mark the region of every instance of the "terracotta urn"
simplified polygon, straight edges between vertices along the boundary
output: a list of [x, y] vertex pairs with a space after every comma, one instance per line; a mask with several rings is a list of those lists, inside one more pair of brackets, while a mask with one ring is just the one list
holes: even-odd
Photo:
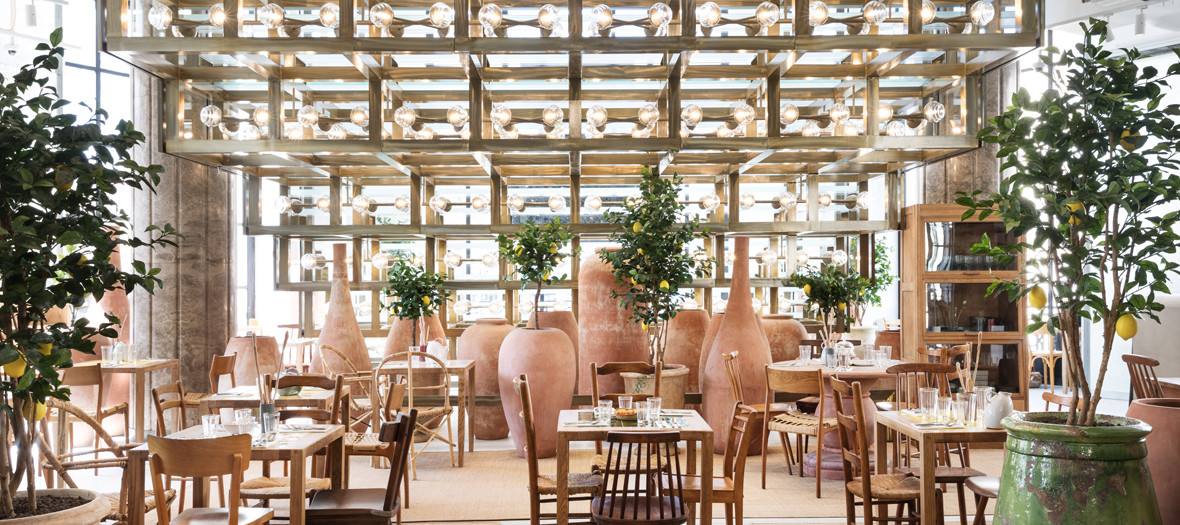
[[773, 362], [787, 361], [796, 359], [799, 355], [799, 349], [800, 341], [808, 339], [808, 334], [803, 324], [796, 320], [792, 314], [769, 314], [761, 317], [767, 336]]
[[413, 323], [418, 323], [417, 332], [417, 345], [425, 345], [427, 341], [436, 340], [446, 340], [445, 329], [437, 312], [423, 322], [422, 318], [415, 321], [407, 319], [401, 319], [391, 316], [391, 325], [386, 339], [383, 357], [387, 357], [394, 354], [408, 351], [409, 347], [413, 344], [412, 334]]
[[702, 349], [710, 322], [708, 313], [702, 309], [682, 310], [669, 322], [664, 360], [666, 365], [671, 364], [677, 364], [684, 365], [688, 369], [685, 388], [686, 392], [699, 392], [699, 374]]
[[518, 456], [525, 457], [525, 439], [523, 423], [519, 415], [521, 408], [519, 396], [515, 395], [513, 380], [521, 374], [527, 374], [532, 395], [536, 438], [536, 453], [539, 458], [556, 456], [557, 440], [557, 427], [560, 411], [570, 409], [574, 390], [574, 364], [573, 343], [563, 330], [555, 328], [530, 329], [518, 328], [509, 333], [500, 346], [498, 376], [504, 416], [508, 423]]
[[[758, 319], [753, 310], [748, 261], [749, 237], [735, 237], [734, 244], [735, 261], [742, 261], [734, 266], [725, 317], [722, 321], [701, 373], [703, 380], [703, 416], [712, 428], [728, 428], [733, 412], [734, 399], [722, 354], [738, 351], [739, 355], [735, 361], [736, 373], [741, 375], [744, 391], [738, 398], [755, 402], [765, 397], [765, 375], [764, 366], [772, 362], [770, 350], [766, 338], [759, 329]], [[716, 453], [725, 453], [729, 433], [717, 432], [714, 436], [714, 448]], [[761, 454], [761, 442], [751, 444], [749, 454]]]
[[901, 334], [900, 330], [881, 330], [876, 333], [874, 345], [879, 350], [887, 346], [891, 348], [891, 359], [901, 359]]
[[[545, 328], [558, 328], [567, 334], [570, 338], [574, 348], [575, 364], [579, 362], [579, 332], [578, 323], [572, 311], [541, 311], [535, 313], [539, 316], [541, 326]], [[533, 315], [529, 315], [525, 326], [532, 329], [535, 325]], [[577, 381], [575, 378], [575, 388], [577, 388]]]
[[[593, 255], [582, 260], [578, 279], [579, 341], [580, 354], [577, 366], [578, 392], [584, 394], [591, 393], [590, 363], [648, 361], [646, 333], [630, 317], [631, 311], [622, 307], [618, 299], [611, 297], [611, 290], [622, 290], [615, 282], [615, 277], [611, 272], [612, 266], [599, 258], [599, 249]], [[612, 375], [601, 379], [599, 387], [601, 392], [621, 392], [624, 386], [621, 377]]]
[[706, 362], [725, 314], [724, 312], [715, 312], [711, 316], [700, 352], [698, 374], [698, 383], [697, 392], [704, 392], [703, 372], [706, 366]]
[[359, 371], [370, 371], [372, 367], [369, 354], [352, 305], [348, 275], [346, 244], [338, 243], [333, 245], [333, 268], [330, 297], [323, 328], [317, 342], [318, 346], [330, 345], [340, 351], [348, 359], [349, 363], [345, 363], [334, 354], [324, 354], [323, 350], [313, 353], [311, 373], [325, 373], [323, 360], [327, 359], [327, 367], [336, 372], [350, 372], [353, 366]]
[[[224, 355], [236, 355], [233, 374], [234, 382], [239, 386], [258, 385], [258, 376], [256, 372], [252, 337], [232, 337], [225, 350]], [[262, 374], [271, 374], [277, 376], [280, 371], [281, 359], [280, 352], [276, 338], [269, 336], [257, 336], [257, 344], [258, 370]], [[218, 392], [224, 392], [230, 389], [231, 385], [228, 377], [223, 376], [219, 379]]]
[[1133, 400], [1127, 412], [1127, 417], [1137, 419], [1151, 426], [1152, 432], [1146, 436], [1148, 466], [1153, 473], [1154, 486], [1161, 516], [1175, 517], [1180, 515], [1180, 477], [1173, 477], [1171, 470], [1180, 464], [1180, 449], [1175, 445], [1180, 439], [1180, 398], [1149, 398]]
[[[475, 324], [467, 328], [457, 340], [456, 354], [458, 359], [470, 359], [475, 361], [475, 396], [500, 396], [498, 373], [499, 355], [502, 342], [514, 328], [505, 318], [493, 319], [478, 319]], [[474, 431], [476, 438], [488, 440], [501, 439], [508, 436], [509, 428], [502, 409], [494, 406], [476, 406], [473, 412]]]

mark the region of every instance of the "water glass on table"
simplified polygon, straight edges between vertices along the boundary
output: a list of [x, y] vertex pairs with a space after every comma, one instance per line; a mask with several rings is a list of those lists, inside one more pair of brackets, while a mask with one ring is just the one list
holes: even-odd
[[879, 364], [883, 365], [892, 359], [892, 346], [882, 346], [879, 350], [880, 360]]
[[220, 422], [220, 416], [216, 414], [206, 415], [201, 416], [201, 418], [203, 437], [210, 438], [216, 437]]
[[600, 423], [609, 422], [613, 411], [613, 404], [611, 400], [599, 400], [594, 410], [595, 420]]
[[649, 405], [647, 401], [636, 401], [634, 405], [636, 412], [636, 421], [639, 426], [647, 426], [650, 424], [649, 411]]
[[938, 399], [938, 422], [943, 423], [949, 422], [952, 418], [952, 414], [951, 410], [952, 404], [952, 399], [947, 396], [940, 396]]
[[273, 441], [275, 438], [279, 424], [279, 414], [272, 412], [263, 414], [262, 413], [261, 428], [262, 437], [267, 441]]
[[870, 343], [864, 343], [861, 345], [862, 351], [862, 357], [867, 360], [873, 361], [876, 353], [875, 345]]
[[930, 387], [923, 387], [918, 390], [919, 397], [918, 402], [919, 411], [922, 417], [923, 421], [928, 422], [934, 420], [938, 397], [938, 389]]
[[631, 409], [633, 400], [632, 396], [618, 396], [618, 409]]
[[851, 368], [851, 359], [852, 355], [848, 353], [840, 352], [836, 352], [836, 364], [835, 369], [838, 371], [849, 371]]
[[662, 406], [662, 398], [658, 397], [652, 397], [647, 400], [648, 404], [649, 416], [650, 421], [654, 424], [660, 419]]

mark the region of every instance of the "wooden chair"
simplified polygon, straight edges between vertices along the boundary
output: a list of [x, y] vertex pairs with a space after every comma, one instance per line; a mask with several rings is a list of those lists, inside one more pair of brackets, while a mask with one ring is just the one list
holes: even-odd
[[[43, 458], [42, 467], [45, 474], [46, 488], [54, 488], [54, 474], [69, 488], [79, 488], [70, 475], [71, 471], [104, 468], [118, 468], [122, 473], [119, 492], [101, 494], [110, 502], [110, 511], [102, 520], [124, 525], [131, 520], [128, 514], [131, 479], [126, 451], [140, 445], [135, 443], [118, 445], [114, 440], [96, 420], [79, 407], [68, 402], [52, 398], [46, 398], [47, 414], [42, 421], [42, 430], [37, 436], [39, 450]], [[49, 436], [48, 425], [54, 412], [65, 413], [91, 428], [102, 446], [92, 452], [106, 457], [95, 459], [74, 459], [91, 452], [56, 454], [45, 438]], [[150, 512], [156, 508], [157, 502], [154, 491], [149, 490], [144, 493], [144, 512]], [[164, 492], [164, 506], [170, 505], [175, 499], [176, 491], [167, 488]]]
[[[343, 377], [344, 385], [350, 388], [350, 411], [353, 415], [349, 424], [351, 430], [362, 432], [371, 430], [369, 427], [372, 421], [373, 397], [371, 390], [373, 385], [372, 372], [368, 370], [363, 370], [337, 348], [326, 344], [320, 346], [321, 362], [325, 372], [331, 377]], [[338, 370], [334, 369], [330, 366], [329, 355], [343, 365], [344, 369]]]
[[[539, 463], [536, 452], [536, 437], [531, 394], [526, 375], [523, 374], [514, 379], [514, 388], [520, 397], [522, 409], [519, 415], [525, 430], [527, 459], [529, 472], [530, 520], [531, 525], [539, 525], [541, 519], [556, 519], [556, 513], [541, 513], [541, 504], [556, 503], [557, 481], [554, 475], [540, 474]], [[600, 491], [603, 477], [596, 473], [567, 473], [568, 501], [587, 501]], [[576, 514], [572, 512], [569, 517], [573, 519], [589, 519], [591, 514], [586, 513]]]
[[[129, 409], [126, 402], [107, 406], [103, 405], [106, 395], [105, 387], [101, 371], [101, 366], [78, 366], [61, 370], [61, 384], [75, 391], [80, 387], [92, 387], [96, 389], [94, 408], [80, 407], [91, 417], [102, 424], [106, 418], [122, 414], [124, 421], [124, 443], [130, 443]], [[74, 438], [73, 425], [82, 422], [72, 414], [67, 417], [69, 447], [72, 451], [74, 444]], [[95, 435], [93, 444], [94, 448], [99, 448], [98, 435]]]
[[[676, 431], [629, 432], [608, 432], [608, 456], [611, 460], [605, 470], [602, 489], [591, 501], [591, 515], [598, 525], [625, 525], [638, 524], [670, 525], [684, 523], [688, 518], [679, 458], [680, 433]], [[651, 476], [649, 472], [666, 472], [670, 473]]]
[[222, 376], [228, 376], [230, 381], [231, 387], [236, 387], [236, 380], [233, 374], [236, 361], [236, 354], [232, 354], [225, 356], [213, 356], [209, 373], [210, 389], [209, 393], [194, 393], [190, 392], [185, 394], [184, 403], [187, 408], [199, 409], [200, 402], [206, 398], [219, 392], [219, 378]]
[[[618, 396], [631, 396], [634, 402], [657, 396], [660, 389], [663, 365], [660, 361], [654, 365], [643, 362], [608, 362], [600, 366], [596, 363], [591, 363], [592, 395], [594, 400], [611, 400], [618, 407]], [[639, 393], [607, 393], [601, 392], [598, 380], [599, 376], [610, 375], [622, 373], [633, 373], [654, 375], [654, 395]]]
[[[736, 371], [734, 362], [740, 352], [723, 353], [722, 355], [731, 387], [731, 393], [735, 403], [744, 404], [743, 393], [743, 384], [740, 376]], [[791, 403], [774, 403], [772, 398], [767, 398], [763, 404], [746, 404], [756, 411], [764, 422], [768, 418], [787, 413], [796, 407]], [[794, 453], [791, 448], [790, 441], [786, 439], [784, 434], [780, 434], [780, 438], [789, 467], [793, 462]], [[764, 428], [760, 438], [763, 444], [769, 444], [769, 436]], [[763, 478], [765, 478], [765, 463], [763, 463]], [[765, 488], [765, 479], [763, 479], [763, 488]]]
[[[751, 407], [735, 402], [734, 413], [729, 430], [729, 439], [723, 460], [723, 476], [714, 476], [712, 480], [713, 497], [712, 502], [725, 504], [726, 525], [743, 524], [743, 513], [745, 466], [749, 448], [756, 434], [757, 412]], [[689, 503], [699, 504], [701, 500], [702, 480], [700, 476], [686, 474], [682, 479], [684, 498]]]
[[988, 476], [978, 476], [967, 479], [966, 486], [975, 494], [976, 510], [972, 525], [986, 525], [986, 506], [989, 499], [997, 499], [1000, 483], [999, 478]]
[[202, 439], [172, 439], [150, 435], [146, 438], [150, 454], [149, 460], [153, 487], [156, 493], [163, 493], [166, 487], [164, 476], [203, 477], [228, 475], [230, 479], [228, 486], [228, 508], [192, 508], [182, 511], [173, 519], [169, 506], [165, 505], [156, 508], [159, 525], [180, 524], [200, 524], [223, 523], [246, 525], [267, 523], [275, 514], [270, 508], [242, 507], [239, 492], [243, 474], [248, 467], [251, 450], [251, 437], [248, 433], [223, 437]]
[[[412, 477], [416, 480], [416, 459], [432, 441], [437, 440], [447, 445], [450, 456], [452, 467], [455, 467], [455, 443], [452, 430], [452, 408], [450, 399], [451, 379], [444, 362], [437, 357], [425, 352], [408, 351], [393, 354], [385, 357], [374, 371], [374, 377], [381, 389], [381, 384], [397, 380], [390, 374], [380, 372], [387, 362], [407, 362], [405, 378], [406, 408], [418, 410], [415, 433], [426, 437], [420, 444], [417, 437], [410, 446], [409, 458]], [[441, 405], [426, 406], [416, 398], [424, 395], [441, 397]], [[438, 420], [442, 420], [433, 429], [426, 424]], [[444, 424], [446, 428], [446, 436], [441, 435]]]
[[1044, 409], [1047, 411], [1051, 410], [1050, 404], [1056, 404], [1057, 406], [1056, 411], [1062, 411], [1067, 409], [1073, 405], [1073, 399], [1072, 395], [1057, 394], [1052, 392], [1043, 392], [1042, 397], [1046, 404]]
[[[347, 459], [352, 456], [367, 456], [373, 458], [371, 466], [375, 468], [386, 468], [392, 460], [396, 449], [391, 443], [381, 441], [379, 434], [368, 432], [347, 432], [344, 439], [345, 451], [344, 480], [346, 489], [350, 478], [350, 463]], [[402, 409], [406, 387], [406, 383], [395, 383], [388, 386], [385, 390], [380, 392], [378, 398], [379, 406], [375, 408], [382, 423], [394, 421]], [[410, 488], [408, 476], [401, 476], [403, 484], [403, 493], [401, 499], [402, 506], [409, 509], [409, 492]], [[379, 392], [375, 387], [374, 392]]]
[[[769, 432], [778, 432], [784, 444], [784, 451], [787, 455], [789, 474], [791, 462], [786, 434], [796, 434], [796, 443], [797, 461], [800, 466], [799, 475], [803, 476], [803, 454], [806, 449], [803, 443], [804, 436], [813, 436], [817, 438], [817, 443], [823, 443], [824, 433], [835, 429], [836, 423], [835, 418], [822, 418], [825, 406], [822, 370], [802, 371], [773, 368], [766, 364], [765, 369], [767, 383], [766, 394], [766, 404], [770, 404], [776, 392], [818, 396], [819, 404], [814, 414], [806, 414], [798, 410], [784, 412], [772, 417], [764, 418], [762, 432], [764, 443], [769, 443]], [[762, 489], [766, 487], [766, 463], [768, 454], [764, 451], [762, 455]], [[821, 488], [820, 477], [816, 475], [816, 497], [821, 498]], [[822, 461], [823, 446], [817, 448], [817, 465]]]
[[[187, 417], [186, 408], [188, 408], [187, 397], [181, 382], [161, 385], [150, 390], [161, 437], [174, 432], [182, 430], [186, 427]], [[188, 478], [179, 478], [180, 484], [180, 500], [178, 510], [184, 511], [186, 482], [194, 481]], [[225, 495], [222, 489], [224, 482], [223, 477], [217, 476], [219, 502], [223, 507], [225, 504]], [[169, 430], [165, 416], [172, 411], [177, 412], [173, 419], [174, 425], [174, 430]], [[166, 484], [171, 487], [172, 483], [171, 477], [165, 477]]]
[[[836, 410], [841, 447], [845, 485], [846, 520], [849, 525], [856, 523], [856, 504], [863, 505], [866, 524], [893, 522], [919, 523], [918, 506], [921, 489], [919, 478], [909, 473], [872, 473], [867, 435], [874, 430], [867, 425], [862, 402], [862, 390], [859, 382], [849, 384], [832, 376], [830, 380]], [[896, 516], [888, 516], [889, 504], [899, 505], [899, 511]], [[910, 512], [905, 516], [901, 511], [902, 506]]]
[[392, 517], [396, 516], [396, 522], [401, 525], [401, 502], [398, 495], [398, 486], [405, 474], [408, 454], [411, 447], [418, 412], [412, 408], [408, 413], [399, 414], [394, 420], [382, 423], [378, 437], [392, 451], [389, 455], [391, 467], [385, 488], [347, 489], [323, 490], [316, 493], [305, 511], [305, 520], [308, 525], [335, 525], [339, 524], [362, 525], [387, 525]]
[[1159, 361], [1147, 356], [1132, 354], [1125, 354], [1121, 357], [1127, 365], [1130, 373], [1134, 398], [1164, 398], [1161, 386], [1153, 368], [1160, 365]]

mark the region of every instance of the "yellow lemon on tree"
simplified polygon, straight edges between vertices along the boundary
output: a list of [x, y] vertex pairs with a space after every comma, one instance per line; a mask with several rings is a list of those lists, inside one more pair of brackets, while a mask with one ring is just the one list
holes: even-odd
[[547, 269], [541, 278], [546, 280], [549, 279], [550, 275], [550, 271], [548, 270]]
[[1129, 340], [1135, 336], [1137, 332], [1137, 319], [1130, 314], [1124, 314], [1116, 320], [1115, 330], [1118, 336], [1125, 340]]
[[641, 222], [636, 222], [635, 224], [634, 222], [632, 229], [634, 233], [639, 233], [643, 230], [643, 226]]
[[644, 255], [644, 252], [641, 248], [637, 250], [640, 255]]
[[1047, 304], [1047, 296], [1045, 291], [1042, 287], [1038, 286], [1031, 289], [1028, 294], [1029, 303], [1033, 308], [1040, 309], [1044, 308]]
[[4, 372], [9, 376], [15, 379], [23, 376], [27, 368], [27, 364], [23, 356], [16, 360], [6, 364], [3, 367]]
[[1139, 133], [1133, 133], [1129, 130], [1124, 130], [1120, 137], [1119, 145], [1125, 150], [1129, 152], [1134, 150], [1138, 147], [1133, 143], [1125, 139], [1132, 138], [1136, 138], [1140, 136]]
[[423, 304], [428, 305], [430, 304], [430, 298], [424, 296], [422, 299]]
[[840, 304], [839, 302], [838, 308], [841, 310], [843, 310], [847, 308], [847, 304], [845, 302], [841, 302]]
[[38, 351], [43, 355], [49, 355], [51, 352], [53, 347], [53, 343], [42, 343], [38, 345]]
[[518, 255], [522, 254], [523, 250], [523, 247], [521, 246], [517, 246], [515, 252]]
[[1075, 213], [1079, 212], [1083, 209], [1083, 205], [1077, 202], [1066, 204], [1066, 206], [1070, 212], [1069, 224], [1073, 225], [1077, 225], [1081, 224], [1081, 218], [1074, 216]]
[[810, 295], [811, 290], [811, 286], [809, 284], [805, 284], [803, 288], [803, 293], [806, 295]]
[[47, 410], [45, 403], [41, 402], [36, 403], [35, 409], [30, 410], [32, 403], [26, 402], [23, 408], [22, 413], [26, 419], [30, 419], [30, 412], [32, 412], [34, 421], [38, 421], [44, 418]]
[[558, 249], [557, 245], [551, 243], [550, 246], [549, 250], [551, 254], [556, 253], [557, 253]]
[[669, 284], [666, 280], [662, 280], [659, 284], [659, 289], [664, 291], [668, 290], [670, 286]]
[[88, 257], [84, 254], [78, 259], [79, 260], [75, 263], [80, 266], [84, 265], [89, 261]]
[[649, 325], [645, 322], [641, 322], [641, 326], [642, 330], [647, 331]]

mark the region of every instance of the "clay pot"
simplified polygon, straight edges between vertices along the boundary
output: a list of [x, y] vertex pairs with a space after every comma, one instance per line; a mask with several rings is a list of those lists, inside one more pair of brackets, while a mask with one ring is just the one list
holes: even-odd
[[519, 416], [521, 409], [520, 397], [515, 394], [513, 380], [523, 373], [527, 375], [532, 396], [536, 438], [536, 454], [540, 459], [555, 456], [557, 445], [557, 427], [560, 411], [570, 409], [574, 390], [574, 364], [573, 343], [563, 330], [555, 328], [527, 329], [519, 328], [509, 333], [500, 347], [498, 376], [504, 415], [511, 430], [511, 435], [519, 457], [526, 457], [525, 447], [526, 441], [522, 420]]
[[[578, 323], [572, 311], [541, 311], [536, 313], [539, 315], [541, 326], [545, 328], [558, 328], [567, 334], [570, 338], [574, 348], [575, 364], [579, 362], [579, 332]], [[531, 328], [535, 327], [533, 315], [529, 315], [526, 324], [526, 328]], [[575, 378], [575, 388], [577, 388], [577, 381]]]
[[891, 359], [901, 359], [901, 334], [900, 330], [882, 330], [877, 332], [874, 343], [876, 348], [880, 349], [885, 346], [891, 347]]
[[680, 311], [668, 324], [667, 341], [664, 358], [665, 364], [681, 364], [688, 368], [686, 379], [686, 392], [699, 392], [699, 373], [701, 362], [702, 348], [710, 322], [708, 313], [700, 308]]
[[1152, 431], [1146, 438], [1148, 466], [1153, 473], [1152, 477], [1161, 516], [1180, 517], [1180, 477], [1171, 476], [1171, 470], [1180, 464], [1180, 450], [1175, 445], [1180, 438], [1180, 399], [1172, 398], [1134, 399], [1127, 412], [1127, 416], [1151, 425]]
[[418, 323], [417, 332], [417, 342], [419, 346], [423, 346], [429, 341], [438, 339], [446, 341], [445, 329], [437, 312], [425, 320], [425, 334], [424, 334], [422, 319], [414, 321], [406, 319], [391, 318], [391, 325], [386, 339], [383, 358], [397, 353], [406, 352], [412, 344], [412, 331], [414, 322]]
[[[578, 392], [582, 394], [591, 394], [590, 363], [648, 361], [647, 336], [640, 326], [631, 319], [631, 310], [621, 307], [619, 300], [611, 297], [611, 290], [623, 291], [615, 282], [615, 277], [611, 272], [612, 266], [599, 258], [599, 249], [594, 255], [582, 261], [578, 278], [579, 335]], [[622, 378], [614, 375], [600, 379], [600, 390], [606, 392], [620, 392], [623, 388]]]
[[704, 392], [704, 379], [703, 372], [707, 365], [706, 361], [708, 357], [719, 330], [725, 314], [724, 312], [717, 312], [712, 314], [705, 335], [700, 353], [698, 375], [698, 383], [697, 392]]
[[[743, 400], [757, 401], [764, 398], [766, 384], [764, 366], [772, 362], [769, 345], [759, 329], [758, 319], [752, 307], [748, 261], [749, 237], [735, 237], [734, 244], [735, 261], [742, 261], [734, 266], [726, 313], [706, 360], [706, 366], [701, 372], [703, 379], [703, 416], [712, 428], [728, 428], [733, 414], [733, 398], [729, 379], [722, 354], [738, 351], [739, 355], [735, 361], [735, 372], [741, 376], [744, 390], [738, 397]], [[729, 433], [719, 432], [714, 435], [714, 448], [716, 453], [725, 453]], [[761, 454], [761, 442], [751, 444], [749, 454]]]
[[787, 361], [796, 359], [799, 355], [799, 342], [808, 338], [807, 332], [803, 324], [796, 320], [792, 314], [772, 314], [762, 316], [762, 321], [765, 328], [773, 362]]
[[[474, 387], [476, 396], [500, 396], [498, 373], [499, 354], [502, 342], [514, 328], [507, 320], [502, 319], [478, 319], [475, 324], [467, 328], [457, 340], [456, 354], [458, 359], [470, 359], [476, 361], [475, 370], [476, 375]], [[488, 440], [501, 439], [508, 436], [509, 428], [502, 409], [494, 406], [476, 406], [473, 412], [474, 431], [476, 438]]]
[[[661, 409], [683, 409], [685, 405], [684, 399], [689, 373], [689, 368], [681, 364], [676, 365], [665, 365], [661, 375], [660, 391], [657, 395], [661, 400]], [[625, 372], [620, 374], [624, 378], [625, 392], [653, 395], [655, 386], [654, 375]]]
[[[59, 511], [13, 519], [4, 520], [6, 525], [98, 525], [111, 510], [110, 501], [104, 496], [90, 490], [66, 488], [56, 489], [36, 489], [35, 496], [40, 504], [44, 497], [52, 496], [62, 498], [81, 498], [85, 500], [84, 504]], [[15, 500], [27, 500], [27, 491], [23, 490], [13, 496]], [[26, 501], [20, 501], [20, 505], [27, 505]]]
[[[233, 374], [234, 382], [239, 386], [252, 386], [258, 384], [255, 364], [252, 337], [232, 337], [223, 355], [236, 355]], [[269, 373], [277, 377], [281, 367], [281, 358], [277, 341], [274, 337], [266, 336], [257, 336], [258, 372], [264, 375]], [[224, 392], [230, 389], [231, 385], [228, 377], [224, 376], [219, 378], [218, 391]]]
[[333, 244], [333, 268], [330, 298], [323, 328], [317, 342], [319, 346], [330, 345], [338, 350], [351, 362], [345, 363], [333, 353], [324, 354], [323, 351], [314, 353], [310, 369], [314, 373], [325, 373], [322, 360], [327, 359], [327, 366], [334, 372], [350, 372], [353, 367], [360, 371], [370, 371], [372, 367], [367, 347], [357, 321], [351, 301], [346, 250], [347, 245], [343, 243]]

